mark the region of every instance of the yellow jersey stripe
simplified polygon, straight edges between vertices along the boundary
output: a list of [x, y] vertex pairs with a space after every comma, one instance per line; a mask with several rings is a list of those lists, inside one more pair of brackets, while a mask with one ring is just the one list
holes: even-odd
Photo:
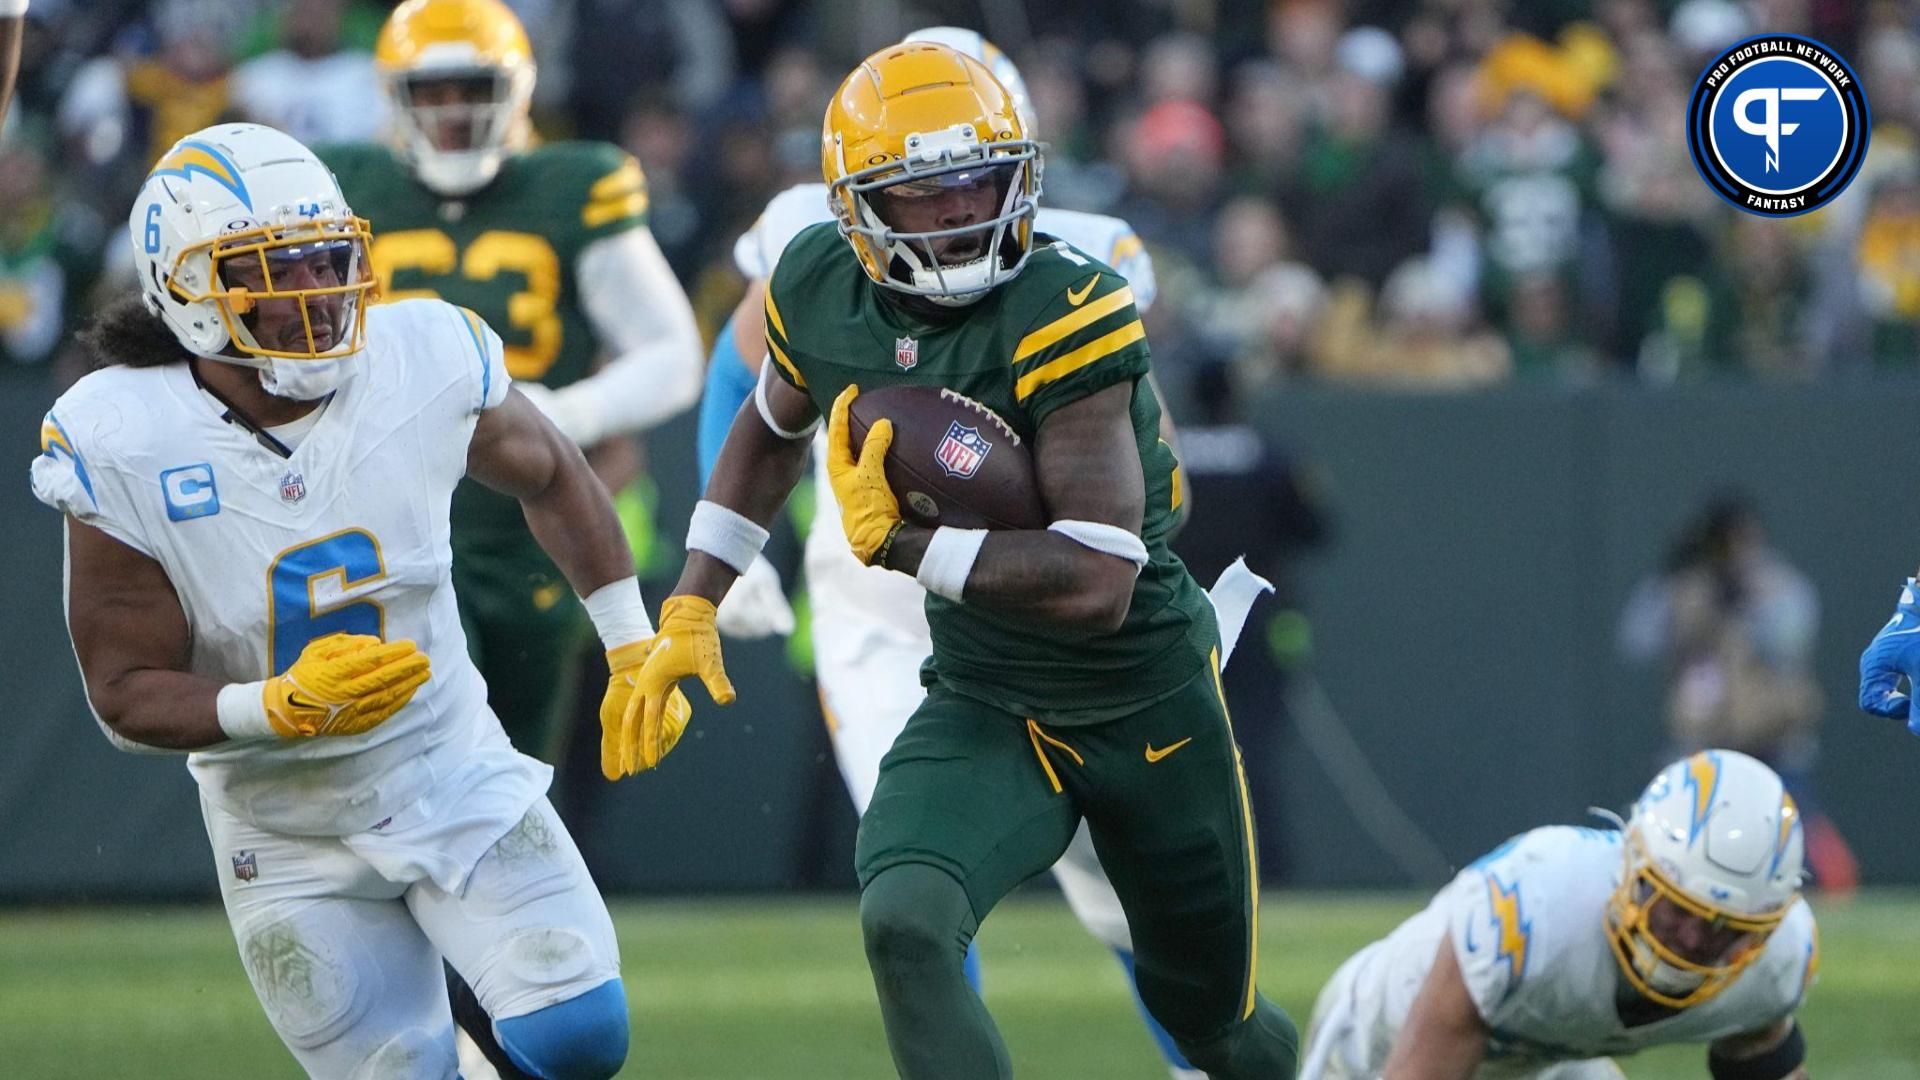
[[1130, 286], [1122, 287], [1087, 304], [1026, 335], [1018, 343], [1013, 363], [1018, 363], [1054, 344], [1067, 336], [1132, 303], [1134, 299]]
[[638, 161], [629, 156], [623, 164], [594, 183], [588, 193], [588, 201], [600, 201], [641, 191], [644, 186], [644, 178]]
[[1176, 464], [1171, 472], [1171, 488], [1170, 511], [1179, 509], [1184, 500], [1182, 468]]
[[590, 202], [582, 210], [581, 218], [583, 226], [592, 229], [629, 217], [637, 217], [645, 213], [649, 204], [648, 195], [642, 191], [634, 191], [628, 194]]
[[771, 288], [769, 287], [763, 290], [764, 304], [768, 321], [772, 328], [777, 332], [783, 341], [788, 340], [788, 336], [781, 316], [773, 297]]
[[1016, 399], [1022, 403], [1036, 390], [1144, 338], [1144, 327], [1137, 317], [1122, 327], [1091, 341], [1036, 368], [1017, 380], [1015, 388]]
[[770, 353], [774, 358], [787, 373], [796, 386], [802, 389], [806, 388], [805, 380], [774, 338], [772, 334], [767, 334], [766, 338]]

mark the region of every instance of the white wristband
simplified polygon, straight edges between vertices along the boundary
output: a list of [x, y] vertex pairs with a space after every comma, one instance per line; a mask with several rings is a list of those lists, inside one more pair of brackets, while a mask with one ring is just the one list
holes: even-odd
[[602, 586], [583, 599], [583, 604], [607, 651], [653, 636], [654, 628], [646, 611], [636, 577], [630, 576]]
[[232, 739], [254, 738], [278, 735], [268, 719], [264, 696], [264, 682], [226, 684], [219, 690], [216, 701], [216, 712], [220, 728]]
[[754, 400], [757, 412], [768, 428], [779, 437], [790, 442], [810, 438], [821, 426], [823, 418], [818, 416], [808, 425], [797, 431], [792, 431], [781, 426], [772, 416], [771, 409], [766, 397], [768, 381], [773, 378], [769, 364], [763, 362], [754, 393]]
[[962, 601], [965, 584], [988, 533], [985, 529], [963, 529], [942, 526], [936, 529], [926, 548], [915, 579], [930, 592], [956, 602]]
[[743, 575], [768, 542], [768, 531], [732, 509], [704, 499], [697, 503], [689, 522], [685, 546], [688, 551], [702, 551], [718, 559]]
[[19, 17], [24, 16], [28, 9], [28, 0], [0, 0], [0, 17]]
[[1092, 550], [1132, 562], [1136, 567], [1136, 575], [1150, 560], [1149, 552], [1140, 537], [1126, 529], [1108, 524], [1074, 519], [1062, 519], [1052, 523], [1047, 530], [1064, 536]]

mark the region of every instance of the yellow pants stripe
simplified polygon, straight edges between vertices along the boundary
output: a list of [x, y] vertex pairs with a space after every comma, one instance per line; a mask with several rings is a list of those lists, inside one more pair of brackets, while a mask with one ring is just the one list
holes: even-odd
[[[1248, 880], [1250, 924], [1248, 951], [1247, 984], [1243, 1001], [1242, 1020], [1250, 1018], [1254, 1012], [1257, 989], [1258, 954], [1259, 880], [1255, 829], [1243, 760], [1236, 742], [1234, 746], [1235, 773], [1242, 810], [1248, 868]], [[1218, 648], [1210, 654], [1210, 667], [1217, 693], [1231, 738], [1231, 721], [1220, 670]]]

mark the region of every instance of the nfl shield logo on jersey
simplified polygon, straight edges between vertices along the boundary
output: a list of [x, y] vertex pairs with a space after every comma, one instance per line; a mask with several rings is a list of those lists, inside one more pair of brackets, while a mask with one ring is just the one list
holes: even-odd
[[304, 499], [306, 492], [303, 474], [297, 471], [290, 470], [279, 479], [279, 490], [281, 499], [288, 503], [297, 503]]
[[948, 475], [964, 479], [971, 478], [977, 471], [994, 444], [980, 436], [979, 429], [953, 421], [936, 452], [938, 462]]
[[242, 882], [250, 882], [256, 879], [258, 875], [257, 858], [256, 852], [251, 850], [242, 850], [231, 857], [233, 872], [236, 879]]
[[918, 361], [918, 345], [916, 339], [909, 337], [901, 337], [896, 339], [895, 346], [896, 350], [895, 357], [896, 364], [903, 370], [909, 370], [916, 366]]

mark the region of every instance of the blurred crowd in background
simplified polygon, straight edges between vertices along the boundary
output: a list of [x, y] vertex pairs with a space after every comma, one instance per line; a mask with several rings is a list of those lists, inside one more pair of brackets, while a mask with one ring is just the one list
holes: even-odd
[[[542, 137], [611, 139], [636, 154], [650, 178], [652, 226], [711, 334], [743, 288], [727, 253], [770, 196], [793, 182], [819, 179], [819, 121], [834, 84], [863, 55], [922, 25], [978, 28], [1015, 58], [1030, 88], [1046, 155], [1044, 203], [1118, 215], [1132, 223], [1155, 258], [1161, 298], [1147, 317], [1158, 368], [1171, 386], [1226, 385], [1241, 403], [1289, 382], [1460, 389], [1519, 380], [1563, 385], [1739, 379], [1835, 380], [1913, 371], [1920, 334], [1920, 3], [1867, 0], [1058, 0], [901, 3], [884, 0], [508, 0], [528, 26], [540, 61], [535, 118]], [[33, 0], [21, 84], [0, 150], [0, 364], [74, 377], [68, 332], [124, 280], [124, 220], [132, 189], [176, 137], [222, 118], [258, 119], [312, 142], [381, 138], [386, 106], [369, 49], [390, 5], [360, 0]], [[1744, 215], [1722, 202], [1698, 179], [1685, 147], [1684, 104], [1706, 59], [1737, 39], [1762, 31], [1810, 34], [1848, 58], [1865, 83], [1873, 119], [1869, 159], [1851, 191], [1827, 209], [1783, 222]]]

